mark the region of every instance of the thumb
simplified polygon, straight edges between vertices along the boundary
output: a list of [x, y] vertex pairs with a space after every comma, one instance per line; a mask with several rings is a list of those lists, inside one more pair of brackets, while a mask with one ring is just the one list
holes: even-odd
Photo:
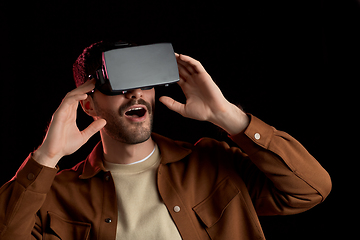
[[160, 103], [161, 102], [171, 110], [176, 112], [182, 115], [184, 114], [185, 110], [185, 105], [176, 101], [175, 100], [171, 98], [166, 96], [163, 96], [159, 98]]
[[88, 139], [103, 128], [106, 124], [106, 120], [104, 119], [98, 119], [93, 122], [85, 129], [81, 132], [83, 136], [84, 142], [84, 143], [88, 141]]

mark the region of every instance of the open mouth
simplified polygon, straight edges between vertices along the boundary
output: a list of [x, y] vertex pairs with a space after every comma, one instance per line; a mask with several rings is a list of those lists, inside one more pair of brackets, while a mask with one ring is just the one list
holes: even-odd
[[134, 107], [132, 108], [131, 108], [125, 112], [125, 115], [129, 117], [138, 118], [139, 118], [143, 117], [146, 113], [146, 109], [143, 107]]

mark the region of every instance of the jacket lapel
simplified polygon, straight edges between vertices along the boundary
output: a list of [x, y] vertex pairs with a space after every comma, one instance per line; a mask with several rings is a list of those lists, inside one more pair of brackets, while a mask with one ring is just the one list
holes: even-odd
[[188, 143], [182, 142], [178, 142], [165, 137], [155, 133], [152, 133], [152, 136], [153, 140], [157, 143], [160, 150], [161, 158], [161, 163], [164, 164], [175, 162], [180, 160], [184, 158], [192, 152], [191, 147], [192, 149], [192, 145]]
[[87, 179], [92, 177], [99, 173], [101, 171], [107, 172], [103, 164], [103, 148], [101, 140], [95, 147], [85, 161], [82, 174], [78, 177], [81, 179]]

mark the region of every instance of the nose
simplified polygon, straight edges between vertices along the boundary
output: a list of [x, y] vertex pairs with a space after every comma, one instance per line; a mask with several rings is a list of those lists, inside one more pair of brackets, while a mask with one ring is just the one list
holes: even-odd
[[141, 89], [139, 88], [137, 89], [130, 90], [125, 93], [125, 97], [128, 99], [137, 99], [142, 97], [143, 93]]

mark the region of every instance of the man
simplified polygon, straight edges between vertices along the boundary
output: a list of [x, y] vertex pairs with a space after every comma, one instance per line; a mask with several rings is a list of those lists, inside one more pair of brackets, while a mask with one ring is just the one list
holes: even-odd
[[[188, 56], [176, 54], [180, 78], [179, 84], [186, 97], [186, 103], [182, 104], [164, 95], [159, 100], [169, 108], [185, 117], [210, 122], [224, 129], [239, 147], [231, 148], [225, 143], [210, 139], [202, 139], [195, 144], [174, 141], [151, 132], [154, 111], [155, 89], [135, 89], [120, 95], [108, 96], [96, 90], [91, 93], [95, 86], [95, 80], [86, 77], [100, 67], [101, 53], [109, 48], [105, 43], [100, 42], [85, 49], [74, 65], [74, 77], [78, 87], [67, 94], [54, 114], [47, 133], [41, 146], [25, 160], [13, 179], [0, 189], [0, 239], [186, 239], [265, 239], [257, 215], [280, 215], [300, 213], [325, 200], [331, 189], [331, 181], [328, 174], [300, 143], [286, 133], [279, 131], [240, 109], [226, 100], [220, 90], [200, 63]], [[102, 139], [86, 160], [72, 168], [58, 173], [57, 163], [62, 157], [73, 153], [99, 130]], [[86, 113], [95, 121], [81, 132], [76, 126], [76, 112], [79, 102]]]

